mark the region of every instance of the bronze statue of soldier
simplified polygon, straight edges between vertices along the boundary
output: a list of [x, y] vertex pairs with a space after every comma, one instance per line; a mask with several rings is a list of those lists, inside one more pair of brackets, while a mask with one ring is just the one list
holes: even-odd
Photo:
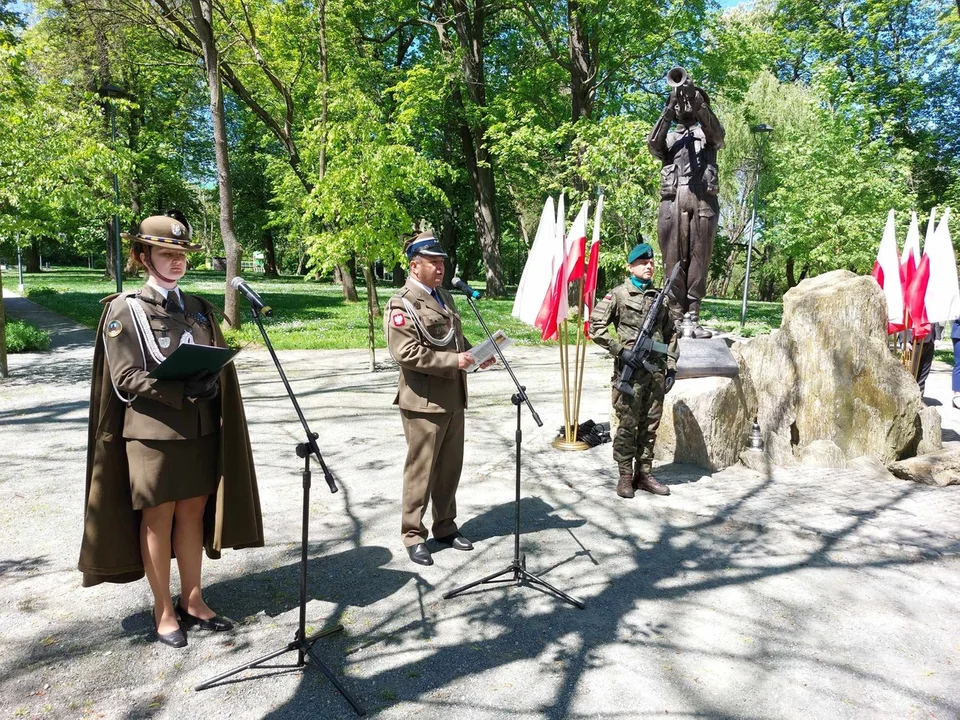
[[706, 291], [706, 284], [719, 216], [717, 152], [724, 144], [725, 130], [711, 109], [708, 93], [694, 85], [683, 68], [675, 67], [667, 74], [667, 82], [673, 88], [665, 107], [648, 138], [648, 147], [652, 155], [662, 162], [660, 191], [661, 199], [658, 216], [658, 240], [664, 264], [664, 271], [668, 276], [679, 262], [681, 268], [675, 281], [673, 294], [682, 311], [694, 324], [693, 337], [708, 338], [713, 334], [701, 326], [699, 317], [701, 303]]

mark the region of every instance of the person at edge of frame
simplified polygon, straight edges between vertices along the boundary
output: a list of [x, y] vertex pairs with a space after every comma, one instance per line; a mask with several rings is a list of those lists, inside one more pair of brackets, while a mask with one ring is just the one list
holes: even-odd
[[[218, 559], [223, 548], [263, 547], [262, 515], [248, 432], [236, 371], [231, 363], [217, 375], [196, 376], [186, 381], [154, 380], [148, 374], [183, 344], [226, 345], [218, 323], [219, 311], [202, 298], [182, 292], [178, 285], [187, 268], [186, 253], [203, 248], [191, 242], [191, 226], [177, 210], [164, 215], [148, 217], [141, 222], [135, 235], [123, 234], [131, 242], [130, 259], [148, 273], [147, 281], [139, 290], [111, 295], [101, 301], [105, 306], [98, 328], [94, 354], [88, 435], [84, 526], [79, 565], [85, 587], [105, 582], [129, 583], [146, 576], [154, 598], [152, 617], [160, 643], [179, 648], [188, 644], [184, 630], [191, 627], [213, 631], [230, 631], [233, 623], [211, 610], [202, 597], [201, 574], [203, 548], [211, 559]], [[170, 590], [171, 549], [176, 553], [181, 595], [175, 605]]]
[[[652, 475], [652, 465], [656, 435], [662, 416], [664, 396], [674, 385], [679, 354], [676, 325], [680, 317], [679, 309], [669, 296], [654, 324], [652, 339], [667, 345], [667, 355], [651, 354], [649, 360], [656, 368], [651, 372], [642, 365], [635, 367], [632, 379], [634, 397], [621, 393], [617, 388], [623, 363], [628, 361], [630, 353], [658, 292], [653, 286], [655, 263], [653, 248], [641, 238], [641, 242], [633, 247], [627, 257], [627, 268], [630, 274], [624, 283], [614, 288], [596, 305], [589, 318], [591, 335], [596, 343], [607, 350], [615, 358], [612, 380], [613, 407], [620, 424], [613, 439], [613, 457], [618, 466], [617, 494], [624, 498], [633, 498], [637, 489], [657, 495], [670, 495], [670, 490]], [[613, 337], [608, 330], [612, 323], [617, 333]]]
[[[459, 532], [456, 522], [456, 493], [461, 475], [464, 445], [464, 418], [467, 401], [466, 370], [475, 364], [470, 344], [463, 335], [461, 319], [451, 294], [441, 287], [447, 255], [431, 231], [426, 231], [405, 242], [404, 251], [409, 263], [409, 274], [405, 284], [388, 302], [384, 318], [384, 329], [390, 353], [400, 367], [398, 391], [393, 404], [398, 405], [408, 449], [403, 472], [401, 535], [411, 561], [421, 565], [433, 565], [433, 557], [426, 543], [428, 533], [423, 521], [428, 503], [432, 503], [432, 532], [437, 543], [465, 551], [473, 550], [472, 542]], [[485, 368], [494, 363], [492, 358], [479, 366]]]

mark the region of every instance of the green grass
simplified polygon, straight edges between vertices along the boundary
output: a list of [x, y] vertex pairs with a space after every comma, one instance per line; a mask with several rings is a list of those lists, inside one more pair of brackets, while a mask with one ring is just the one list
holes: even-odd
[[729, 333], [745, 337], [767, 334], [780, 327], [782, 316], [782, 303], [748, 301], [745, 327], [741, 331], [740, 324], [742, 300], [704, 299], [701, 310], [701, 320], [709, 324], [711, 328], [716, 328]]
[[47, 351], [50, 347], [50, 336], [47, 332], [27, 323], [20, 321], [11, 321], [6, 324], [6, 346], [9, 353], [17, 353]]
[[[273, 317], [264, 319], [271, 341], [277, 349], [337, 349], [366, 348], [367, 342], [366, 292], [361, 280], [357, 286], [360, 302], [344, 303], [340, 286], [309, 281], [292, 275], [271, 279], [253, 275], [247, 279], [274, 311]], [[102, 309], [100, 299], [115, 292], [115, 282], [103, 279], [103, 271], [78, 268], [55, 268], [38, 274], [24, 275], [26, 293], [31, 300], [91, 328], [96, 328]], [[749, 307], [748, 321], [744, 333], [739, 333], [740, 302], [708, 299], [703, 302], [702, 317], [716, 327], [747, 336], [761, 334], [779, 326], [782, 309], [781, 304], [752, 302]], [[483, 299], [477, 305], [491, 331], [501, 328], [518, 344], [541, 344], [538, 330], [522, 323], [511, 316], [513, 301], [511, 297], [503, 300]], [[202, 296], [218, 307], [223, 307], [225, 273], [193, 269], [183, 278], [182, 285], [187, 292]], [[239, 346], [261, 342], [259, 331], [251, 321], [245, 300], [240, 298], [244, 323], [240, 331], [227, 331], [228, 343]], [[464, 298], [456, 297], [467, 337], [476, 343], [483, 339], [483, 331]], [[377, 286], [378, 298], [381, 309], [396, 289], [390, 286]], [[382, 319], [376, 318], [374, 334], [377, 347], [385, 347]], [[4, 286], [16, 289], [17, 276], [14, 270], [3, 273]], [[143, 279], [128, 279], [124, 281], [124, 290], [139, 288]]]

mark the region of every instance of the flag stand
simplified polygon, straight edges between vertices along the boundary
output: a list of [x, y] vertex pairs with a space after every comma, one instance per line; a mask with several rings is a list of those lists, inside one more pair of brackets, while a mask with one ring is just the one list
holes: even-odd
[[586, 351], [586, 339], [583, 328], [584, 296], [582, 280], [579, 284], [578, 325], [574, 352], [573, 376], [575, 389], [571, 397], [570, 389], [569, 324], [565, 318], [559, 330], [561, 369], [561, 388], [563, 395], [564, 423], [564, 433], [553, 440], [552, 445], [555, 449], [569, 451], [583, 451], [592, 447], [585, 442], [577, 439], [580, 402]]

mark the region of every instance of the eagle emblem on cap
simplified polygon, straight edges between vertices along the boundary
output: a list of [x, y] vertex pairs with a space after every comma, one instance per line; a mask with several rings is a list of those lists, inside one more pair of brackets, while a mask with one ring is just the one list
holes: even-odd
[[179, 238], [183, 236], [184, 230], [183, 226], [178, 223], [174, 222], [171, 226], [171, 233], [175, 238]]

